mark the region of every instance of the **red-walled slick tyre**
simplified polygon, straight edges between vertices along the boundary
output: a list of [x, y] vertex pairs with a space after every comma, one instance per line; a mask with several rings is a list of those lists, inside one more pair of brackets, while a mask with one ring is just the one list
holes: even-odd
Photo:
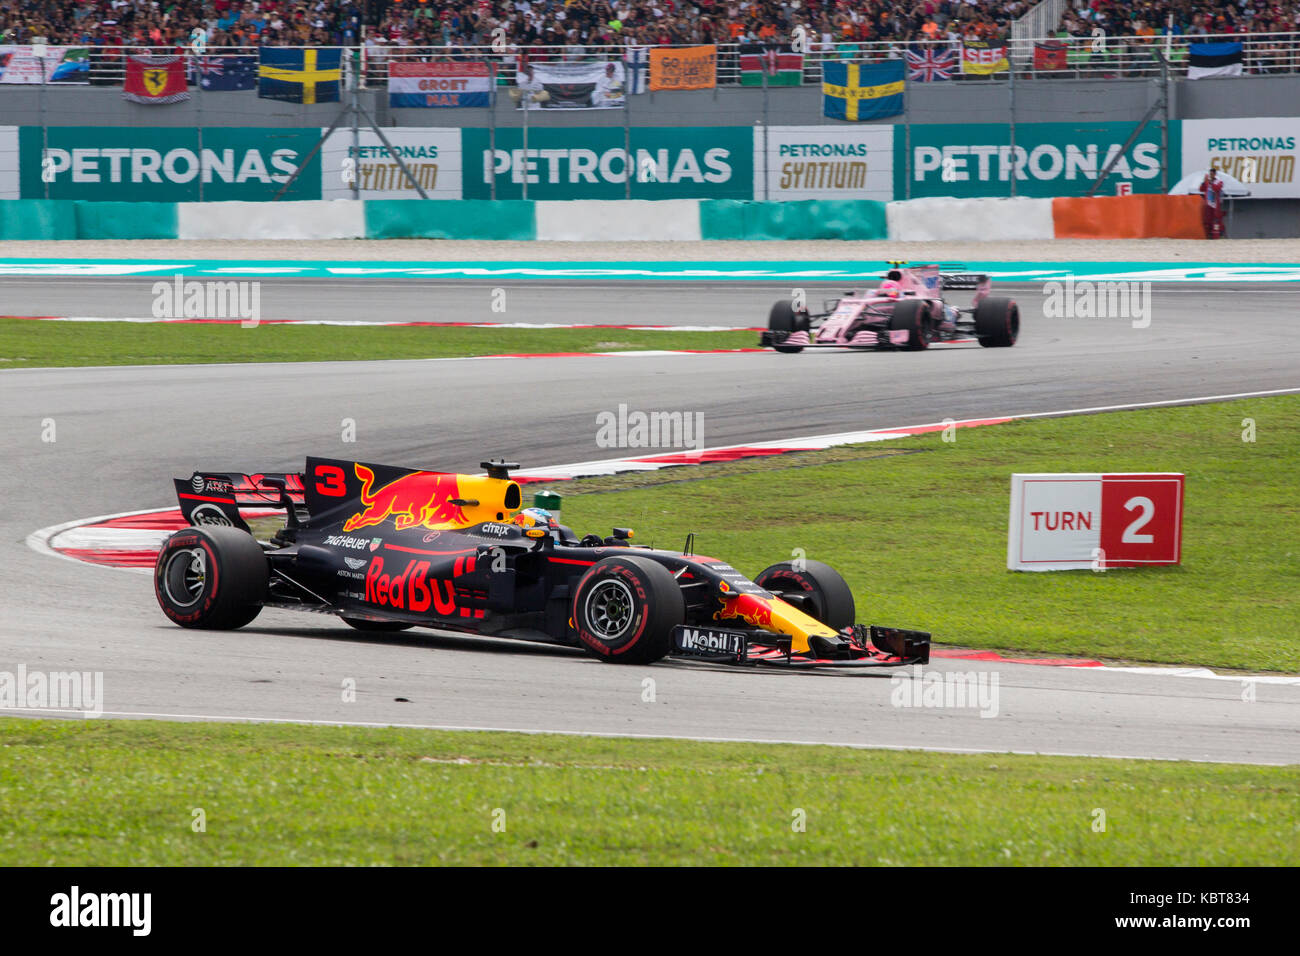
[[155, 592], [160, 606], [167, 617], [182, 627], [210, 629], [236, 629], [252, 621], [260, 611], [267, 592], [269, 577], [269, 565], [261, 547], [251, 535], [239, 529], [214, 525], [189, 528], [174, 534], [164, 543], [155, 565]]
[[798, 562], [782, 562], [766, 568], [753, 580], [756, 584], [783, 597], [790, 597], [794, 603], [815, 619], [838, 631], [855, 623], [856, 608], [851, 590], [841, 575], [833, 568], [822, 562], [805, 559]]
[[572, 620], [579, 642], [592, 655], [609, 662], [632, 664], [649, 664], [665, 656], [672, 648], [672, 631], [685, 620], [685, 602], [678, 583], [664, 566], [643, 558], [630, 555], [617, 555], [597, 561], [579, 582], [572, 600]]

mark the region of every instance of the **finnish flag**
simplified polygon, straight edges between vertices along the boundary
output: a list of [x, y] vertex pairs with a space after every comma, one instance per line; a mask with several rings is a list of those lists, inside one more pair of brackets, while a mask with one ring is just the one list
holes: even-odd
[[646, 92], [648, 72], [648, 48], [643, 46], [627, 47], [625, 55], [625, 85], [627, 94], [640, 94]]

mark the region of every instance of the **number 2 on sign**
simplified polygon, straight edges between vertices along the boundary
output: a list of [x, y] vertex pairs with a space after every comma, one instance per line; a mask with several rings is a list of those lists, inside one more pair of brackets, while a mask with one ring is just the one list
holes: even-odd
[[1150, 498], [1143, 496], [1135, 496], [1124, 503], [1125, 510], [1130, 512], [1140, 509], [1141, 514], [1126, 527], [1121, 539], [1122, 543], [1147, 544], [1154, 542], [1153, 534], [1148, 533], [1137, 533], [1148, 524], [1154, 515], [1154, 505]]

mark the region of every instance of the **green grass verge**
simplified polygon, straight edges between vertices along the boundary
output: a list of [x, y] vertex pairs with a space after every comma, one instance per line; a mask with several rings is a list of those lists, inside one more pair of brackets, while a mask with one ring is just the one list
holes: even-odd
[[0, 318], [0, 368], [237, 362], [326, 361], [437, 358], [510, 353], [594, 352], [623, 350], [756, 348], [756, 332], [689, 332], [610, 329], [502, 329], [458, 327], [336, 326], [300, 326], [263, 324], [249, 330], [238, 326], [155, 323], [72, 323]]
[[[1118, 865], [1294, 865], [1300, 862], [1300, 830], [1294, 804], [1300, 769], [1016, 756], [972, 756], [806, 747], [322, 727], [0, 719], [0, 829], [7, 865], [737, 864]], [[206, 830], [194, 832], [195, 810], [202, 808]], [[794, 830], [797, 810], [805, 811], [804, 833]], [[1093, 828], [1103, 811], [1105, 832]]]
[[[722, 557], [750, 575], [802, 548], [808, 558], [823, 560], [843, 572], [857, 597], [859, 620], [931, 630], [938, 642], [1027, 652], [1292, 672], [1300, 671], [1300, 509], [1295, 472], [1300, 459], [1300, 395], [1185, 407], [1022, 422], [959, 431], [949, 443], [938, 433], [893, 442], [698, 468], [619, 476], [565, 484], [564, 522], [582, 531], [632, 524], [639, 542], [677, 548], [693, 530], [698, 552]], [[1043, 573], [1011, 573], [1005, 566], [1010, 475], [1014, 472], [1123, 472], [1180, 471], [1187, 473], [1183, 563], [1177, 567]], [[1255, 420], [1255, 442], [1242, 441], [1245, 418]]]

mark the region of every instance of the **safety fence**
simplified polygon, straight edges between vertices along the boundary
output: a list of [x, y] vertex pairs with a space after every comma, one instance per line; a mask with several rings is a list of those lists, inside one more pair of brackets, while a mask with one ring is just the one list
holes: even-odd
[[[1006, 64], [995, 69], [963, 67], [962, 42], [950, 40], [806, 42], [797, 57], [800, 84], [820, 85], [824, 61], [874, 62], [905, 58], [908, 52], [952, 53], [949, 67], [941, 78], [962, 82], [985, 82], [1014, 76], [1018, 79], [1157, 77], [1162, 67], [1152, 53], [1159, 50], [1176, 70], [1186, 70], [1191, 43], [1227, 42], [1242, 43], [1242, 74], [1300, 74], [1300, 31], [1200, 36], [1109, 36], [1098, 28], [1089, 36], [1047, 35], [990, 41], [993, 48], [1004, 47]], [[344, 69], [356, 68], [363, 88], [385, 88], [393, 64], [428, 62], [477, 62], [489, 64], [498, 86], [515, 86], [520, 63], [544, 64], [561, 63], [622, 62], [644, 73], [650, 49], [685, 50], [684, 46], [643, 47], [623, 45], [547, 46], [484, 45], [420, 46], [370, 44], [345, 49]], [[257, 46], [205, 47], [200, 55], [187, 46], [102, 46], [48, 48], [52, 50], [84, 50], [85, 66], [63, 80], [120, 87], [125, 79], [128, 56], [185, 56], [194, 60], [230, 57], [253, 64], [259, 59]], [[751, 71], [747, 77], [742, 57], [756, 46], [722, 42], [716, 45], [716, 86], [762, 85], [764, 76]], [[1062, 47], [1060, 55], [1045, 57], [1041, 51]], [[40, 82], [41, 73], [32, 70], [33, 82]], [[273, 47], [277, 50], [322, 48]], [[16, 51], [30, 51], [32, 47], [13, 47]]]
[[867, 200], [816, 200], [781, 202], [722, 200], [537, 202], [524, 200], [457, 200], [440, 202], [317, 200], [270, 205], [259, 203], [101, 203], [67, 200], [18, 200], [0, 203], [0, 240], [91, 239], [442, 239], [588, 241], [656, 240], [661, 241], [810, 239], [916, 241], [1081, 238], [1203, 238], [1199, 196], [1132, 196], [1128, 197], [1029, 199], [928, 199], [886, 203]]

